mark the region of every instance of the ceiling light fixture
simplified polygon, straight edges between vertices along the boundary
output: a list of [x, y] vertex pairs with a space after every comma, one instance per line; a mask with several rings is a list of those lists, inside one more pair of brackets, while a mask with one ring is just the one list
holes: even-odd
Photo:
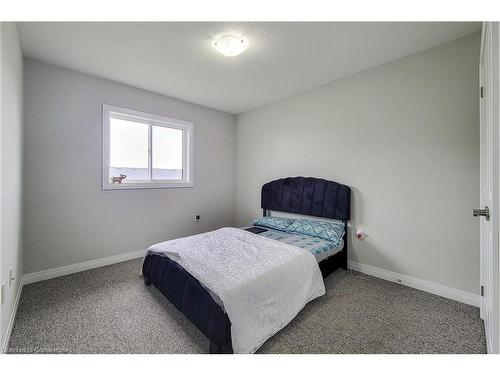
[[212, 40], [212, 46], [220, 53], [224, 55], [229, 57], [233, 57], [238, 55], [242, 53], [246, 50], [248, 46], [248, 42], [246, 38], [238, 36], [232, 35], [224, 35], [216, 39]]

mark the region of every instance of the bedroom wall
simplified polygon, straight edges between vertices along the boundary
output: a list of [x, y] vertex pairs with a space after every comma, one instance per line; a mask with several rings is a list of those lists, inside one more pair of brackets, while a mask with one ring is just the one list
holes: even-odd
[[280, 177], [304, 175], [331, 179], [353, 187], [353, 226], [365, 228], [367, 237], [362, 242], [351, 237], [349, 260], [354, 261], [477, 294], [479, 286], [479, 220], [472, 218], [471, 209], [479, 206], [479, 146], [478, 69], [480, 34], [475, 34], [360, 73], [237, 116], [236, 225], [242, 225], [261, 215], [260, 202], [260, 189], [263, 183]]
[[[1, 209], [0, 222], [1, 281], [5, 283], [5, 293], [1, 310], [1, 346], [5, 347], [9, 324], [23, 273], [21, 225], [22, 217], [22, 135], [23, 71], [23, 61], [17, 29], [15, 23], [0, 23], [1, 45], [1, 86], [0, 90], [1, 104], [0, 141], [0, 189], [1, 193], [0, 204]], [[13, 265], [15, 279], [9, 287], [8, 270]]]
[[[157, 242], [234, 224], [234, 156], [235, 119], [233, 115], [54, 66], [26, 58], [25, 63], [25, 169], [24, 255], [25, 273], [33, 272], [142, 249]], [[195, 188], [113, 191], [101, 191], [101, 107], [103, 103], [111, 104], [195, 122]], [[202, 216], [198, 224], [193, 220], [196, 213]]]

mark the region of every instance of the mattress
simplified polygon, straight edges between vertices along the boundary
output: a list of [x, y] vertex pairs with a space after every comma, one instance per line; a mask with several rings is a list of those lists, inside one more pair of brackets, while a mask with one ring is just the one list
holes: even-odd
[[[250, 232], [293, 245], [300, 247], [309, 251], [314, 255], [318, 263], [342, 250], [344, 245], [344, 239], [340, 242], [339, 247], [335, 247], [333, 242], [310, 236], [304, 235], [292, 234], [272, 229], [254, 226], [252, 227], [242, 227], [242, 229], [255, 228], [259, 228], [261, 232], [250, 230]], [[204, 285], [200, 282], [200, 286], [206, 290], [211, 296], [215, 303], [221, 307], [224, 312], [225, 312], [224, 306], [220, 298]]]
[[333, 242], [319, 238], [305, 235], [293, 234], [273, 229], [263, 228], [267, 230], [256, 234], [258, 235], [296, 246], [311, 252], [315, 257], [318, 263], [323, 260], [335, 254], [343, 249], [344, 244], [343, 239], [339, 244], [339, 246], [335, 246]]

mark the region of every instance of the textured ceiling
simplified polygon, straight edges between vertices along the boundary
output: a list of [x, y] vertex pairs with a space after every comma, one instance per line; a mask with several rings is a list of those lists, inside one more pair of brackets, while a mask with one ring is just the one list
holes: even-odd
[[[342, 23], [338, 22], [318, 23], [264, 23], [260, 22], [242, 23], [169, 23], [18, 23], [23, 50], [26, 56], [67, 68], [236, 114], [352, 74], [479, 31], [480, 23]], [[218, 54], [210, 45], [211, 38], [224, 33], [244, 34], [249, 40], [249, 49], [240, 56], [229, 58]]]

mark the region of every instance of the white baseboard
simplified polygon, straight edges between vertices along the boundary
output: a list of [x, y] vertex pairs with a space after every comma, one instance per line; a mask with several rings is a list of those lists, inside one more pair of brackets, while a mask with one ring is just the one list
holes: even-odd
[[[492, 350], [492, 339], [491, 335], [488, 334], [489, 331], [488, 322], [483, 320], [484, 324], [485, 335], [486, 341], [486, 350], [487, 354], [499, 354], [497, 353], [493, 353]], [[491, 321], [490, 324], [492, 323]]]
[[19, 302], [23, 286], [23, 278], [21, 278], [16, 295], [8, 326], [5, 338], [3, 343], [2, 346], [1, 352], [4, 353], [7, 351], [8, 346], [13, 328]]
[[350, 269], [357, 271], [406, 286], [421, 290], [430, 293], [477, 307], [480, 306], [480, 295], [456, 289], [450, 287], [401, 274], [349, 260], [348, 265]]
[[138, 250], [126, 253], [97, 259], [74, 264], [58, 267], [36, 272], [25, 274], [22, 279], [24, 285], [36, 282], [58, 277], [87, 270], [125, 261], [142, 257], [145, 255], [145, 250]]

